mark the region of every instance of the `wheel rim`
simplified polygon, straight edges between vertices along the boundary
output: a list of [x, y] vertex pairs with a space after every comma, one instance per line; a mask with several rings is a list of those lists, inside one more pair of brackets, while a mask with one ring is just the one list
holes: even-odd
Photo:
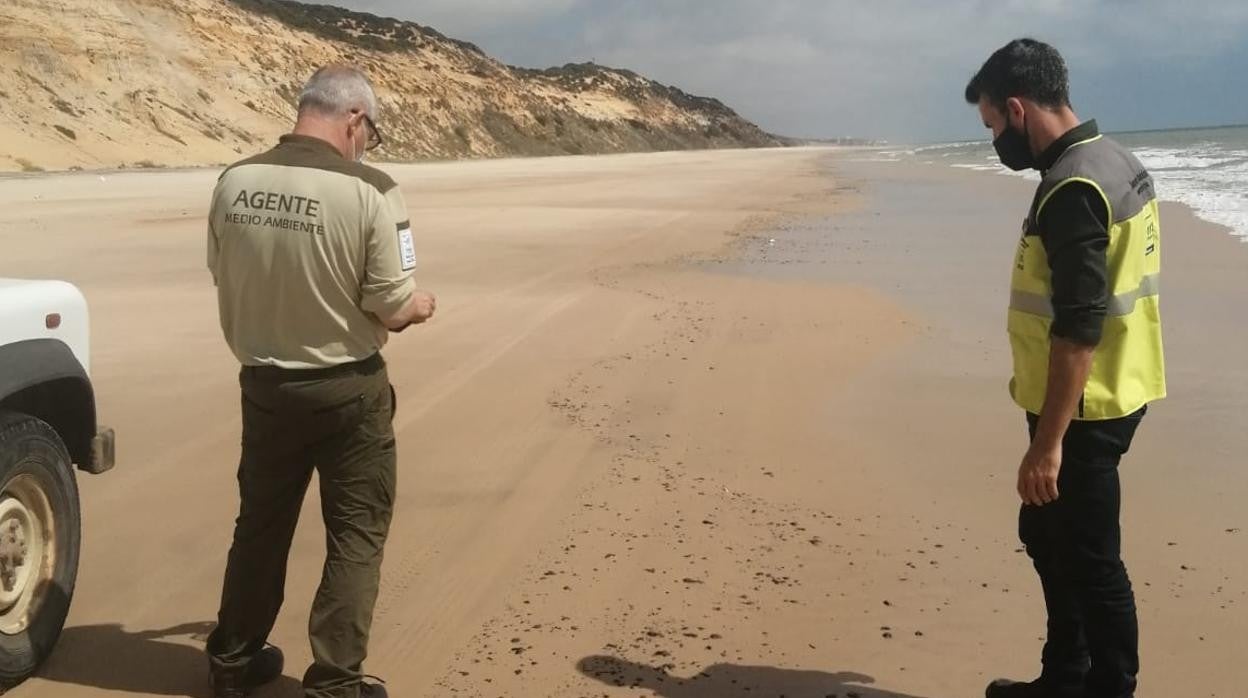
[[29, 626], [52, 579], [55, 566], [55, 537], [54, 520], [48, 498], [38, 480], [30, 475], [24, 474], [11, 479], [0, 493], [0, 633], [12, 635], [22, 632]]

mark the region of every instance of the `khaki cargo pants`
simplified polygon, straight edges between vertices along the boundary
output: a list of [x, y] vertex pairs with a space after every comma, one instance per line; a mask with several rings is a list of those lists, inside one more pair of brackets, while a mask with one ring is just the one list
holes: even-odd
[[380, 578], [383, 549], [392, 516], [396, 482], [396, 449], [392, 424], [394, 401], [384, 362], [377, 356], [349, 366], [303, 371], [266, 367], [244, 367], [239, 375], [242, 392], [242, 452], [238, 474], [241, 504], [229, 555], [217, 627], [209, 638], [207, 648], [214, 671], [244, 671], [251, 656], [264, 647], [283, 601], [287, 560], [300, 509], [314, 470], [318, 474], [327, 550], [321, 581], [310, 613], [309, 632], [314, 662], [303, 678], [306, 695], [312, 698], [357, 698]]

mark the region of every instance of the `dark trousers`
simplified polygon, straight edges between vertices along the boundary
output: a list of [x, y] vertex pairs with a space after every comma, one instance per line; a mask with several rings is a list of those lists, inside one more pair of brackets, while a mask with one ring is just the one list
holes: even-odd
[[[1064, 438], [1058, 501], [1042, 507], [1023, 505], [1020, 516], [1020, 537], [1041, 579], [1048, 614], [1047, 639], [1043, 652], [1043, 681], [1055, 689], [1093, 698], [1131, 698], [1134, 694], [1138, 669], [1138, 630], [1134, 593], [1121, 557], [1119, 465], [1147, 408], [1127, 417], [1099, 422], [1073, 422]], [[1034, 438], [1038, 418], [1029, 414], [1030, 435]]]
[[228, 561], [217, 627], [209, 638], [207, 648], [214, 671], [245, 671], [250, 658], [265, 645], [283, 601], [288, 554], [304, 497], [314, 471], [318, 474], [326, 536], [326, 560], [309, 619], [309, 632], [314, 662], [303, 677], [306, 695], [317, 698], [357, 698], [379, 584], [384, 545], [392, 516], [396, 481], [396, 450], [392, 426], [393, 396], [383, 361], [378, 357], [344, 367], [304, 371], [244, 367], [240, 376], [243, 415], [242, 452], [238, 474], [241, 502]]

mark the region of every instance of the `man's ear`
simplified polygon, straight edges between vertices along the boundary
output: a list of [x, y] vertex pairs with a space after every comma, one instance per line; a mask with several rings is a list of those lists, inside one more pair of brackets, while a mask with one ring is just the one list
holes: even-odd
[[348, 125], [354, 129], [359, 129], [363, 127], [364, 115], [364, 111], [352, 110], [348, 119]]
[[1005, 107], [1006, 125], [1008, 128], [1011, 122], [1011, 116], [1013, 122], [1020, 123], [1024, 121], [1025, 108], [1020, 99], [1015, 97], [1011, 97], [1006, 99]]

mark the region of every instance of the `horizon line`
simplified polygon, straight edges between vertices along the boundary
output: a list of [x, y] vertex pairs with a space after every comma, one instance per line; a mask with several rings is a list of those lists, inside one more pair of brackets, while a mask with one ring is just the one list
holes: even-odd
[[[1149, 128], [1107, 131], [1103, 132], [1108, 135], [1126, 135], [1173, 132], [1178, 131], [1209, 131], [1239, 128], [1248, 128], [1248, 123], [1230, 123], [1226, 124], [1191, 126], [1176, 126], [1157, 128]], [[983, 143], [991, 144], [991, 139], [974, 138], [970, 139], [938, 141], [931, 141], [907, 144], [917, 146], [958, 145], [967, 145]], [[899, 142], [892, 145], [902, 145]]]

